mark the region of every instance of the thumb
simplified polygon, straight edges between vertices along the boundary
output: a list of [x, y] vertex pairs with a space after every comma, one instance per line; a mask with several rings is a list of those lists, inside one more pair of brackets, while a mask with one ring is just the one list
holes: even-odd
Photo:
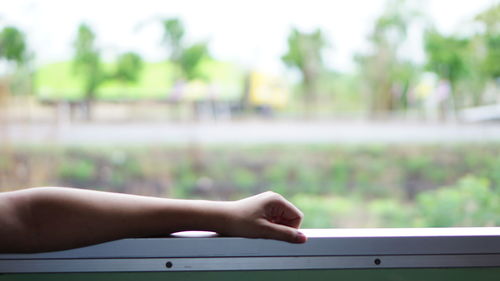
[[266, 220], [264, 224], [265, 228], [263, 235], [264, 238], [279, 240], [292, 243], [303, 243], [307, 240], [306, 236], [295, 228], [284, 225], [273, 223]]

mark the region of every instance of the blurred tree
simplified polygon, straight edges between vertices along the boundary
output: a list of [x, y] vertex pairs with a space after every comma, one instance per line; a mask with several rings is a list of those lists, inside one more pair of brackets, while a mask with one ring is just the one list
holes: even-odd
[[26, 40], [24, 33], [15, 27], [11, 26], [7, 26], [0, 31], [0, 61], [4, 60], [6, 63], [5, 73], [0, 73], [0, 76], [4, 76], [5, 81], [3, 87], [7, 92], [18, 93], [32, 93], [32, 77], [33, 72], [31, 66], [29, 65], [30, 57], [27, 47]]
[[463, 97], [462, 102], [463, 106], [478, 106], [483, 104], [488, 101], [485, 98], [485, 90], [488, 83], [491, 79], [487, 66], [488, 62], [486, 61], [487, 57], [485, 51], [487, 48], [485, 41], [484, 35], [479, 33], [470, 37], [468, 46], [466, 50], [466, 57], [464, 57], [467, 71], [464, 76], [459, 82], [459, 89]]
[[82, 23], [78, 28], [77, 37], [74, 43], [75, 53], [73, 61], [74, 72], [83, 79], [83, 92], [86, 105], [86, 119], [90, 120], [92, 115], [91, 112], [91, 106], [96, 97], [98, 88], [106, 78], [102, 68], [100, 56], [100, 50], [95, 45], [96, 36], [89, 25]]
[[435, 30], [428, 30], [425, 34], [424, 38], [425, 42], [425, 49], [427, 56], [427, 69], [435, 73], [441, 78], [447, 80], [450, 84], [453, 104], [455, 111], [463, 105], [463, 96], [458, 90], [459, 82], [466, 77], [470, 72], [470, 67], [469, 63], [471, 54], [470, 49], [470, 38], [461, 38], [454, 36], [446, 36], [441, 34]]
[[288, 50], [286, 54], [282, 56], [283, 63], [292, 68], [296, 68], [300, 71], [304, 88], [304, 97], [306, 106], [309, 107], [317, 102], [318, 94], [318, 82], [324, 69], [322, 53], [327, 45], [327, 43], [320, 29], [310, 33], [302, 32], [294, 28], [288, 36]]
[[182, 51], [178, 60], [178, 63], [182, 72], [184, 79], [185, 77], [188, 81], [200, 78], [204, 78], [203, 75], [199, 71], [199, 65], [208, 54], [207, 43], [198, 43], [190, 46], [186, 48]]
[[451, 93], [454, 111], [467, 106], [477, 106], [487, 102], [484, 96], [486, 84], [492, 80], [498, 80], [500, 76], [500, 28], [500, 5], [496, 4], [477, 15], [474, 20], [482, 26], [477, 33], [468, 37], [463, 37], [451, 35], [447, 36], [440, 33], [434, 29], [427, 30], [424, 37], [425, 45], [425, 49], [427, 56], [427, 69], [436, 73], [440, 78], [449, 82], [451, 89]]
[[164, 42], [170, 50], [170, 59], [173, 61], [178, 61], [181, 55], [183, 48], [183, 40], [185, 33], [185, 29], [183, 24], [180, 19], [174, 18], [170, 19], [163, 20], [163, 27], [164, 33], [163, 38]]
[[0, 59], [4, 59], [8, 61], [20, 64], [26, 61], [27, 57], [27, 51], [26, 40], [24, 35], [21, 31], [14, 27], [9, 26], [4, 28], [0, 32]]
[[480, 13], [476, 16], [476, 21], [480, 22], [480, 23], [484, 24], [484, 31], [487, 33], [492, 34], [496, 34], [500, 33], [500, 3], [498, 3], [488, 8], [484, 11]]
[[176, 80], [185, 80], [190, 81], [199, 78], [203, 78], [198, 68], [203, 59], [208, 56], [208, 52], [207, 43], [203, 42], [195, 43], [191, 45], [187, 45], [184, 41], [185, 29], [184, 25], [180, 19], [174, 18], [170, 19], [163, 20], [163, 26], [164, 32], [163, 39], [170, 53], [169, 58], [176, 66], [179, 72]]
[[77, 37], [74, 44], [75, 52], [73, 63], [75, 74], [82, 78], [84, 98], [86, 104], [85, 117], [89, 121], [92, 117], [92, 112], [91, 110], [92, 104], [97, 97], [97, 90], [105, 81], [116, 80], [123, 82], [138, 82], [143, 64], [141, 57], [137, 53], [129, 52], [119, 55], [116, 62], [116, 68], [113, 72], [105, 71], [100, 56], [100, 51], [95, 45], [96, 36], [91, 27], [86, 24], [81, 24], [78, 29]]
[[[5, 73], [0, 73], [0, 139], [3, 145], [0, 147], [1, 153], [5, 159], [9, 159], [10, 155], [10, 152], [7, 144], [8, 136], [6, 129], [7, 125], [7, 111], [6, 109], [8, 105], [7, 99], [10, 94], [12, 84], [11, 77], [13, 73], [10, 73], [17, 71], [28, 59], [26, 41], [24, 34], [18, 29], [12, 26], [6, 26], [0, 32], [0, 62], [5, 61], [7, 65]], [[31, 87], [31, 71], [28, 71], [28, 83]], [[25, 84], [25, 79], [23, 79], [22, 84]]]
[[485, 61], [485, 69], [490, 76], [495, 79], [500, 83], [499, 78], [500, 80], [500, 33], [495, 35], [488, 35], [487, 42], [487, 53]]
[[481, 13], [476, 16], [476, 21], [483, 25], [483, 32], [482, 37], [484, 41], [486, 49], [486, 56], [484, 60], [484, 69], [489, 77], [496, 79], [499, 84], [500, 82], [498, 79], [500, 79], [500, 14], [500, 4], [496, 4]]
[[169, 52], [169, 59], [175, 68], [175, 72], [173, 76], [174, 82], [174, 86], [170, 95], [171, 101], [177, 102], [181, 100], [185, 93], [186, 83], [193, 80], [205, 78], [200, 71], [200, 66], [204, 59], [209, 56], [207, 43], [203, 42], [198, 42], [190, 45], [185, 43], [184, 37], [186, 32], [184, 25], [180, 19], [174, 18], [167, 19], [162, 22], [164, 32], [163, 41]]
[[412, 22], [420, 17], [418, 10], [410, 6], [408, 0], [391, 0], [387, 2], [386, 7], [383, 13], [376, 21], [372, 32], [369, 37], [372, 47], [372, 53], [365, 55], [357, 55], [355, 59], [361, 68], [361, 76], [364, 83], [369, 94], [369, 107], [371, 114], [376, 115], [395, 110], [405, 110], [409, 105], [409, 99], [408, 95], [411, 84], [414, 82], [418, 74], [418, 69], [413, 63], [400, 57], [401, 48], [406, 39], [407, 32]]
[[116, 72], [113, 77], [122, 82], [136, 82], [139, 80], [141, 71], [143, 67], [143, 62], [141, 58], [138, 54], [132, 52], [128, 52], [123, 54], [118, 57], [117, 61]]

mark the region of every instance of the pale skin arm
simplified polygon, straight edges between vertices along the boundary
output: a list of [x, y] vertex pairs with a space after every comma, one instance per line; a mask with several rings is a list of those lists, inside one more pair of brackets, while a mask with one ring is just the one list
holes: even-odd
[[185, 230], [201, 230], [212, 231], [229, 236], [276, 239], [294, 243], [302, 243], [306, 241], [306, 237], [298, 231], [303, 215], [296, 207], [276, 193], [267, 192], [240, 200], [227, 202], [215, 201], [168, 199], [59, 187], [43, 187], [0, 193], [0, 252], [37, 252], [59, 250], [84, 246], [124, 238], [158, 236]]

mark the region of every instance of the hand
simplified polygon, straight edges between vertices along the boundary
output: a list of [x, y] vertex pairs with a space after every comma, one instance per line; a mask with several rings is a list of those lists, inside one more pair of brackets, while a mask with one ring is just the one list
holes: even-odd
[[237, 201], [231, 202], [229, 210], [229, 223], [223, 234], [233, 236], [237, 236], [253, 238], [262, 238], [275, 239], [295, 243], [304, 243], [307, 239], [305, 235], [298, 231], [303, 216], [302, 212], [280, 195], [273, 192], [266, 192]]

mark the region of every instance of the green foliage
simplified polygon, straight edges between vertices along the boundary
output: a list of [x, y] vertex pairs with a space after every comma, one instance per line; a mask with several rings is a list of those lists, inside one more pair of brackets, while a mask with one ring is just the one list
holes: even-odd
[[394, 110], [406, 110], [410, 106], [409, 89], [415, 84], [418, 77], [419, 69], [415, 64], [404, 58], [400, 57], [401, 48], [406, 39], [408, 30], [412, 23], [420, 18], [420, 12], [409, 5], [411, 2], [403, 0], [388, 1], [383, 12], [376, 21], [373, 30], [369, 36], [372, 47], [371, 53], [357, 55], [355, 59], [360, 67], [361, 79], [368, 94], [370, 112], [374, 115], [382, 114]]
[[294, 28], [291, 32], [288, 38], [288, 51], [282, 58], [283, 62], [288, 66], [298, 68], [301, 72], [306, 73], [310, 72], [317, 75], [319, 70], [323, 67], [322, 51], [327, 44], [320, 29], [310, 33], [302, 32]]
[[352, 214], [353, 216], [359, 206], [357, 201], [348, 198], [338, 197], [329, 197], [305, 194], [298, 194], [291, 198], [290, 197], [291, 202], [299, 208], [305, 215], [304, 220], [301, 227], [306, 228], [326, 228], [348, 226], [350, 221], [352, 221]]
[[[148, 62], [143, 62], [141, 70], [137, 82], [124, 83], [117, 79], [107, 80], [98, 88], [98, 94], [97, 99], [105, 101], [114, 100], [132, 100], [149, 99], [158, 100], [165, 99], [169, 90], [175, 78], [174, 74], [176, 66], [169, 62], [154, 63]], [[59, 62], [42, 66], [38, 69], [35, 81], [37, 89], [36, 93], [38, 98], [43, 99], [47, 99], [82, 100], [82, 95], [81, 90], [83, 86], [82, 80], [72, 72], [72, 66], [71, 62]], [[220, 86], [223, 91], [218, 98], [226, 100], [230, 99], [234, 100], [238, 98], [242, 85], [238, 82], [242, 80], [243, 71], [239, 66], [232, 63], [217, 61], [205, 58], [200, 64], [198, 69], [200, 77], [204, 77]], [[103, 68], [111, 74], [117, 69], [116, 63], [104, 63]]]
[[394, 49], [406, 39], [407, 31], [411, 21], [414, 17], [418, 15], [418, 12], [409, 6], [409, 1], [405, 0], [391, 0], [386, 2], [386, 5], [382, 15], [376, 20], [374, 30], [370, 37], [370, 38], [377, 46], [386, 46]]
[[[31, 172], [38, 183], [56, 183], [62, 185], [82, 187], [105, 187], [110, 191], [141, 193], [150, 195], [225, 200], [236, 199], [267, 190], [273, 190], [282, 194], [304, 211], [306, 217], [303, 227], [373, 227], [490, 226], [500, 224], [498, 217], [500, 210], [500, 148], [499, 144], [481, 145], [468, 144], [449, 146], [306, 146], [298, 145], [282, 147], [274, 146], [262, 146], [241, 148], [227, 147], [205, 147], [189, 153], [182, 147], [161, 147], [152, 149], [120, 147], [84, 148], [66, 148], [56, 151], [43, 147], [14, 149], [12, 157], [0, 158], [0, 190], [15, 186], [24, 186], [15, 172], [18, 168]], [[51, 159], [50, 169], [45, 168], [47, 159]], [[415, 192], [413, 197], [407, 196], [408, 192]]]
[[487, 53], [486, 57], [484, 61], [484, 67], [486, 71], [490, 77], [496, 79], [500, 78], [500, 33], [497, 35], [492, 35], [488, 36], [486, 45], [487, 47]]
[[414, 219], [415, 214], [414, 210], [411, 205], [405, 203], [398, 200], [388, 198], [386, 199], [378, 199], [374, 200], [368, 204], [368, 211], [373, 217], [373, 226], [396, 227], [412, 227], [412, 219]]
[[143, 68], [143, 63], [141, 57], [137, 54], [132, 52], [128, 52], [119, 56], [117, 60], [116, 72], [114, 76], [120, 81], [125, 82], [132, 82], [136, 83], [140, 78], [141, 71]]
[[188, 198], [194, 196], [196, 196], [195, 193], [196, 184], [198, 179], [196, 176], [197, 175], [190, 170], [186, 172], [188, 173], [183, 173], [181, 177], [176, 182], [174, 186], [174, 193], [177, 197], [184, 198]]
[[121, 82], [130, 82], [135, 83], [139, 80], [143, 65], [141, 57], [137, 54], [132, 52], [125, 53], [117, 57], [116, 68], [114, 71], [106, 71], [105, 66], [102, 62], [100, 56], [100, 51], [96, 46], [96, 36], [90, 26], [85, 24], [81, 24], [78, 29], [78, 33], [74, 45], [75, 49], [75, 53], [73, 61], [73, 65], [74, 73], [82, 79], [83, 92], [86, 100], [91, 101], [97, 97], [97, 90], [104, 84], [112, 80], [117, 80]]
[[452, 101], [455, 110], [467, 106], [477, 106], [489, 101], [485, 101], [483, 95], [486, 85], [491, 79], [495, 79], [500, 76], [500, 64], [496, 63], [500, 60], [500, 9], [498, 4], [492, 6], [476, 16], [475, 20], [478, 27], [478, 32], [471, 36], [444, 35], [433, 29], [427, 30], [424, 35], [424, 46], [427, 56], [427, 61], [426, 68], [435, 73], [442, 79], [446, 80], [450, 83], [452, 90]]
[[477, 20], [475, 21], [482, 23], [484, 26], [484, 30], [486, 34], [499, 34], [500, 32], [500, 4], [496, 3], [482, 12], [477, 15], [475, 19]]
[[[403, 48], [409, 31], [415, 22], [423, 18], [418, 8], [418, 1], [402, 0], [387, 0], [385, 8], [373, 24], [373, 29], [368, 36], [370, 52], [356, 56], [360, 71], [354, 75], [336, 72], [325, 68], [323, 55], [329, 44], [325, 34], [319, 28], [309, 33], [293, 28], [286, 39], [288, 47], [281, 59], [286, 66], [298, 70], [302, 77], [301, 85], [291, 85], [293, 92], [303, 96], [306, 101], [298, 101], [294, 94], [286, 109], [288, 113], [296, 114], [303, 110], [303, 104], [309, 112], [309, 103], [314, 104], [315, 115], [371, 110], [374, 114], [423, 108], [421, 103], [412, 94], [423, 67], [403, 58]], [[107, 99], [135, 99], [157, 97], [164, 98], [172, 84], [179, 82], [177, 89], [183, 90], [184, 80], [206, 79], [214, 83], [214, 72], [221, 80], [232, 81], [220, 92], [231, 93], [233, 100], [237, 100], [244, 87], [240, 71], [233, 71], [237, 66], [228, 71], [218, 71], [223, 63], [209, 58], [207, 42], [188, 42], [186, 26], [178, 17], [160, 21], [163, 32], [163, 42], [169, 58], [161, 72], [151, 71], [136, 53], [124, 53], [111, 63], [102, 62], [101, 53], [96, 43], [96, 35], [88, 25], [80, 24], [74, 46], [75, 50], [73, 68], [79, 81], [61, 72], [54, 72], [51, 78], [57, 85], [66, 84], [78, 85], [78, 90], [54, 87], [45, 87], [44, 82], [38, 84], [37, 93], [44, 98], [79, 100], [82, 96], [89, 101], [103, 96]], [[493, 95], [484, 101], [483, 94], [489, 82], [500, 78], [500, 19], [500, 5], [494, 4], [477, 15], [470, 26], [477, 33], [462, 37], [440, 33], [431, 29], [425, 33], [425, 47], [427, 58], [426, 68], [452, 84], [454, 100], [442, 101], [438, 110], [444, 110], [451, 101], [457, 107], [478, 105], [495, 101]], [[0, 58], [19, 63], [24, 62], [28, 59], [25, 35], [16, 28], [9, 26], [0, 30]], [[26, 69], [23, 74], [11, 80], [30, 80], [32, 75], [31, 69]], [[19, 92], [31, 91], [31, 83], [25, 83]], [[40, 69], [35, 77], [39, 81], [38, 76], [47, 77]], [[144, 80], [148, 80], [148, 86], [144, 87]]]
[[499, 224], [498, 214], [500, 210], [500, 195], [498, 190], [492, 190], [487, 179], [469, 176], [462, 179], [454, 186], [447, 187], [434, 191], [430, 191], [420, 194], [417, 198], [417, 209], [420, 214], [421, 218], [420, 224], [431, 227], [458, 226], [493, 226]]
[[234, 169], [231, 174], [232, 174], [232, 182], [234, 182], [234, 187], [244, 194], [250, 194], [252, 193], [252, 189], [255, 189], [256, 185], [256, 181], [257, 177], [256, 176], [251, 170], [242, 167], [240, 168], [234, 168]]
[[287, 179], [289, 175], [289, 168], [281, 164], [273, 165], [265, 169], [263, 176], [263, 180], [269, 184], [268, 188], [275, 192], [282, 194], [286, 193], [290, 187], [288, 183], [285, 179]]
[[9, 61], [15, 62], [19, 64], [23, 62], [27, 59], [27, 52], [26, 39], [24, 34], [18, 29], [11, 26], [3, 28], [0, 32], [0, 59], [3, 58]]
[[500, 33], [497, 35], [490, 33], [479, 33], [470, 37], [461, 37], [452, 35], [446, 36], [434, 30], [428, 30], [425, 34], [425, 48], [427, 55], [427, 69], [434, 72], [442, 79], [449, 81], [452, 91], [453, 104], [456, 110], [460, 107], [481, 105], [485, 102], [483, 95], [485, 86], [489, 80], [494, 79], [500, 74], [500, 68], [495, 60], [500, 59]]
[[327, 44], [326, 40], [323, 35], [322, 31], [318, 29], [310, 33], [302, 32], [294, 28], [288, 36], [288, 49], [286, 54], [282, 56], [282, 60], [288, 67], [296, 68], [300, 71], [305, 89], [305, 97], [313, 101], [317, 98], [317, 84], [321, 74], [324, 70], [323, 56], [323, 52]]
[[105, 77], [101, 63], [100, 52], [95, 45], [96, 36], [89, 25], [81, 24], [78, 29], [77, 37], [74, 43], [75, 52], [73, 65], [75, 73], [80, 76], [83, 81], [83, 89], [86, 99], [91, 100], [95, 99], [97, 87], [104, 81]]
[[456, 87], [458, 81], [466, 76], [468, 72], [467, 63], [467, 58], [469, 54], [468, 50], [469, 46], [469, 39], [452, 36], [445, 36], [434, 30], [430, 30], [425, 33], [424, 41], [425, 39], [425, 48], [428, 59], [427, 67], [429, 70], [434, 72], [444, 79], [446, 79], [451, 83], [452, 87]]
[[182, 52], [183, 46], [183, 39], [185, 34], [185, 30], [184, 25], [181, 20], [176, 18], [167, 19], [162, 22], [164, 32], [163, 39], [166, 44], [170, 49], [170, 57], [172, 61], [177, 61], [180, 57]]
[[[8, 79], [3, 79], [2, 84], [5, 83], [6, 88], [8, 88], [10, 93], [15, 94], [30, 94], [32, 90], [33, 71], [29, 63], [31, 56], [28, 52], [27, 44], [25, 34], [14, 26], [7, 26], [0, 30], [0, 62], [7, 62], [5, 72], [0, 73], [0, 75], [4, 75]], [[1, 101], [2, 91], [0, 90], [0, 99]], [[5, 85], [0, 85], [0, 89], [4, 86]]]
[[192, 80], [205, 77], [201, 71], [201, 65], [204, 59], [208, 57], [208, 52], [207, 43], [203, 42], [200, 42], [189, 45], [185, 43], [183, 39], [185, 34], [185, 30], [184, 25], [180, 19], [174, 18], [167, 19], [162, 22], [164, 33], [164, 42], [170, 52], [170, 59], [178, 68], [180, 73], [179, 74], [181, 79]]
[[331, 166], [331, 182], [330, 180], [331, 191], [336, 194], [346, 194], [349, 188], [348, 184], [350, 180], [351, 175], [351, 171], [350, 163], [344, 159], [333, 159]]
[[203, 75], [200, 70], [200, 65], [204, 58], [208, 57], [208, 51], [206, 43], [198, 43], [190, 46], [183, 50], [178, 60], [178, 63], [182, 71], [184, 76], [188, 80], [193, 80], [199, 78], [203, 78]]
[[85, 186], [85, 183], [93, 180], [96, 175], [95, 163], [91, 159], [85, 158], [81, 158], [79, 159], [74, 159], [65, 164], [66, 165], [61, 166], [58, 173], [62, 180], [66, 180], [69, 181], [77, 186]]

